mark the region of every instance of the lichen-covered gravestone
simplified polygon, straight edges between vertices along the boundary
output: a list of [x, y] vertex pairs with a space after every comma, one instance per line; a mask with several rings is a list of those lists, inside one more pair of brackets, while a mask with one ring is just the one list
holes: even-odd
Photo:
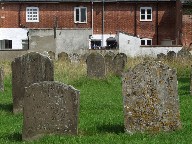
[[124, 71], [126, 62], [127, 62], [127, 57], [124, 53], [120, 53], [116, 55], [113, 60], [114, 64], [114, 73], [117, 75], [121, 76], [123, 71]]
[[151, 132], [168, 131], [175, 130], [182, 127], [181, 126], [179, 107], [179, 102], [178, 91], [176, 70], [172, 69], [166, 65], [165, 65], [160, 62], [151, 61], [147, 61], [136, 66], [131, 70], [123, 74], [122, 82], [123, 92], [124, 114], [124, 118], [125, 130], [129, 133], [142, 132], [146, 131]]
[[35, 83], [31, 85], [25, 89], [24, 104], [24, 110], [23, 114], [24, 114], [23, 124], [22, 139], [28, 141], [37, 139], [41, 137], [46, 134], [69, 134], [76, 135], [78, 132], [78, 122], [79, 106], [79, 102], [80, 92], [72, 87], [59, 82], [43, 81], [45, 82]]
[[22, 112], [23, 108], [24, 88], [34, 83], [44, 81], [53, 81], [54, 79], [54, 75], [53, 64], [51, 60], [47, 57], [40, 54], [38, 53], [32, 52], [24, 55], [15, 59], [12, 63], [12, 86], [13, 106], [13, 113], [17, 113]]
[[4, 72], [2, 67], [0, 67], [0, 91], [4, 91]]
[[97, 78], [104, 78], [106, 74], [105, 67], [105, 60], [103, 56], [101, 54], [97, 53], [91, 53], [87, 58], [86, 62], [87, 64], [87, 73], [88, 77]]
[[68, 54], [64, 52], [62, 52], [58, 54], [58, 60], [61, 61], [70, 62], [70, 59]]
[[105, 58], [106, 74], [107, 73], [108, 74], [113, 73], [114, 69], [114, 62], [113, 61], [115, 54], [111, 52], [109, 53], [107, 53], [104, 58]]

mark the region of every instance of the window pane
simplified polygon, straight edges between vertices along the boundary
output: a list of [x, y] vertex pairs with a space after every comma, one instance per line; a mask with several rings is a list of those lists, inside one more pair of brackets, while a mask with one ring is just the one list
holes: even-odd
[[151, 19], [151, 15], [147, 15], [147, 19], [150, 20]]
[[76, 20], [78, 23], [79, 19], [79, 9], [74, 10], [76, 11]]
[[141, 19], [144, 20], [145, 20], [145, 15], [141, 15]]
[[81, 8], [81, 22], [86, 22], [86, 9], [85, 8]]
[[12, 40], [5, 40], [5, 48], [7, 49], [11, 49], [12, 47]]
[[141, 9], [141, 14], [145, 14], [145, 9]]
[[147, 40], [147, 45], [152, 45], [151, 42], [151, 40]]
[[145, 45], [145, 40], [141, 40], [141, 45]]
[[151, 9], [147, 9], [147, 14], [151, 14]]

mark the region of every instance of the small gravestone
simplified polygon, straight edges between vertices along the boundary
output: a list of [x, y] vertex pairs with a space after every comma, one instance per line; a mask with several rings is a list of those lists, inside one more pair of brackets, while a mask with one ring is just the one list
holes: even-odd
[[74, 54], [70, 54], [69, 56], [72, 63], [78, 63], [80, 60], [80, 56], [76, 53], [72, 53]]
[[44, 81], [53, 81], [54, 79], [53, 63], [52, 62], [49, 58], [38, 53], [32, 52], [24, 55], [15, 59], [12, 63], [12, 86], [13, 106], [13, 112], [15, 113], [22, 112], [23, 108], [24, 88], [34, 83]]
[[54, 60], [55, 58], [55, 53], [51, 51], [48, 52], [50, 59]]
[[4, 72], [2, 67], [0, 67], [0, 91], [4, 91]]
[[58, 54], [58, 60], [61, 61], [70, 62], [70, 59], [67, 53], [63, 52], [62, 52]]
[[175, 59], [176, 57], [176, 53], [173, 51], [169, 51], [167, 54], [167, 60], [170, 60], [171, 61]]
[[187, 49], [183, 48], [177, 53], [177, 57], [180, 58], [186, 58], [187, 59], [191, 57], [191, 54]]
[[65, 134], [76, 135], [78, 132], [78, 126], [79, 104], [79, 91], [70, 86], [57, 82], [46, 81], [44, 82], [36, 83], [31, 85], [25, 89], [24, 106], [24, 115], [23, 124], [22, 139], [28, 141], [37, 139], [41, 137], [46, 134], [60, 134], [67, 135]]
[[104, 58], [105, 58], [106, 74], [107, 73], [108, 74], [113, 73], [114, 69], [114, 65], [113, 61], [115, 54], [111, 52], [109, 53], [107, 53]]
[[87, 64], [87, 75], [88, 77], [97, 78], [104, 78], [106, 74], [105, 67], [105, 62], [104, 58], [101, 54], [97, 53], [91, 53], [87, 58], [86, 62]]
[[113, 60], [114, 66], [114, 73], [117, 75], [121, 76], [123, 71], [124, 71], [126, 62], [127, 62], [127, 56], [125, 54], [121, 53], [120, 53], [116, 55]]
[[146, 131], [151, 132], [168, 131], [175, 130], [182, 127], [181, 126], [179, 107], [179, 102], [178, 91], [176, 70], [172, 69], [166, 65], [160, 62], [151, 61], [147, 61], [136, 66], [131, 70], [123, 74], [122, 82], [123, 90], [124, 116], [125, 130], [129, 133], [142, 132]]
[[157, 55], [157, 59], [162, 60], [164, 60], [166, 57], [166, 55], [162, 53], [158, 54]]

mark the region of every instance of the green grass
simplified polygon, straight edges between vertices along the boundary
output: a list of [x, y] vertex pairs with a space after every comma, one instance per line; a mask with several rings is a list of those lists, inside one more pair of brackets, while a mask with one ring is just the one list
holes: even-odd
[[68, 74], [62, 72], [57, 69], [57, 66], [61, 67], [61, 65], [55, 64], [56, 69], [55, 80], [63, 82], [69, 84], [73, 86], [80, 91], [80, 108], [78, 129], [79, 133], [77, 136], [48, 135], [38, 140], [31, 142], [22, 142], [21, 136], [22, 134], [22, 115], [12, 115], [12, 103], [11, 80], [11, 74], [6, 75], [5, 80], [5, 91], [0, 93], [0, 143], [4, 144], [17, 143], [40, 143], [55, 144], [62, 143], [69, 144], [78, 143], [83, 144], [87, 143], [96, 144], [101, 143], [108, 144], [114, 143], [129, 144], [158, 144], [156, 143], [165, 144], [190, 144], [192, 141], [192, 99], [189, 92], [190, 79], [189, 78], [189, 70], [180, 69], [178, 77], [179, 85], [178, 90], [180, 101], [180, 109], [182, 125], [182, 129], [177, 131], [169, 132], [163, 132], [155, 134], [147, 133], [139, 133], [131, 135], [124, 133], [123, 108], [122, 102], [121, 81], [120, 77], [109, 76], [104, 80], [90, 79], [85, 76], [86, 68], [82, 66], [83, 69], [78, 76], [73, 76], [75, 72], [69, 78], [70, 73], [70, 69], [68, 66]]

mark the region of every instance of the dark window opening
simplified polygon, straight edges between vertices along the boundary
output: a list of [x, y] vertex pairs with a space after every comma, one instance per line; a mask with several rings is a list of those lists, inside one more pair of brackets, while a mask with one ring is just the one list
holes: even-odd
[[91, 49], [100, 49], [101, 47], [101, 40], [91, 40]]
[[106, 49], [116, 49], [117, 47], [117, 42], [115, 38], [111, 37], [110, 37], [106, 40], [107, 44]]

